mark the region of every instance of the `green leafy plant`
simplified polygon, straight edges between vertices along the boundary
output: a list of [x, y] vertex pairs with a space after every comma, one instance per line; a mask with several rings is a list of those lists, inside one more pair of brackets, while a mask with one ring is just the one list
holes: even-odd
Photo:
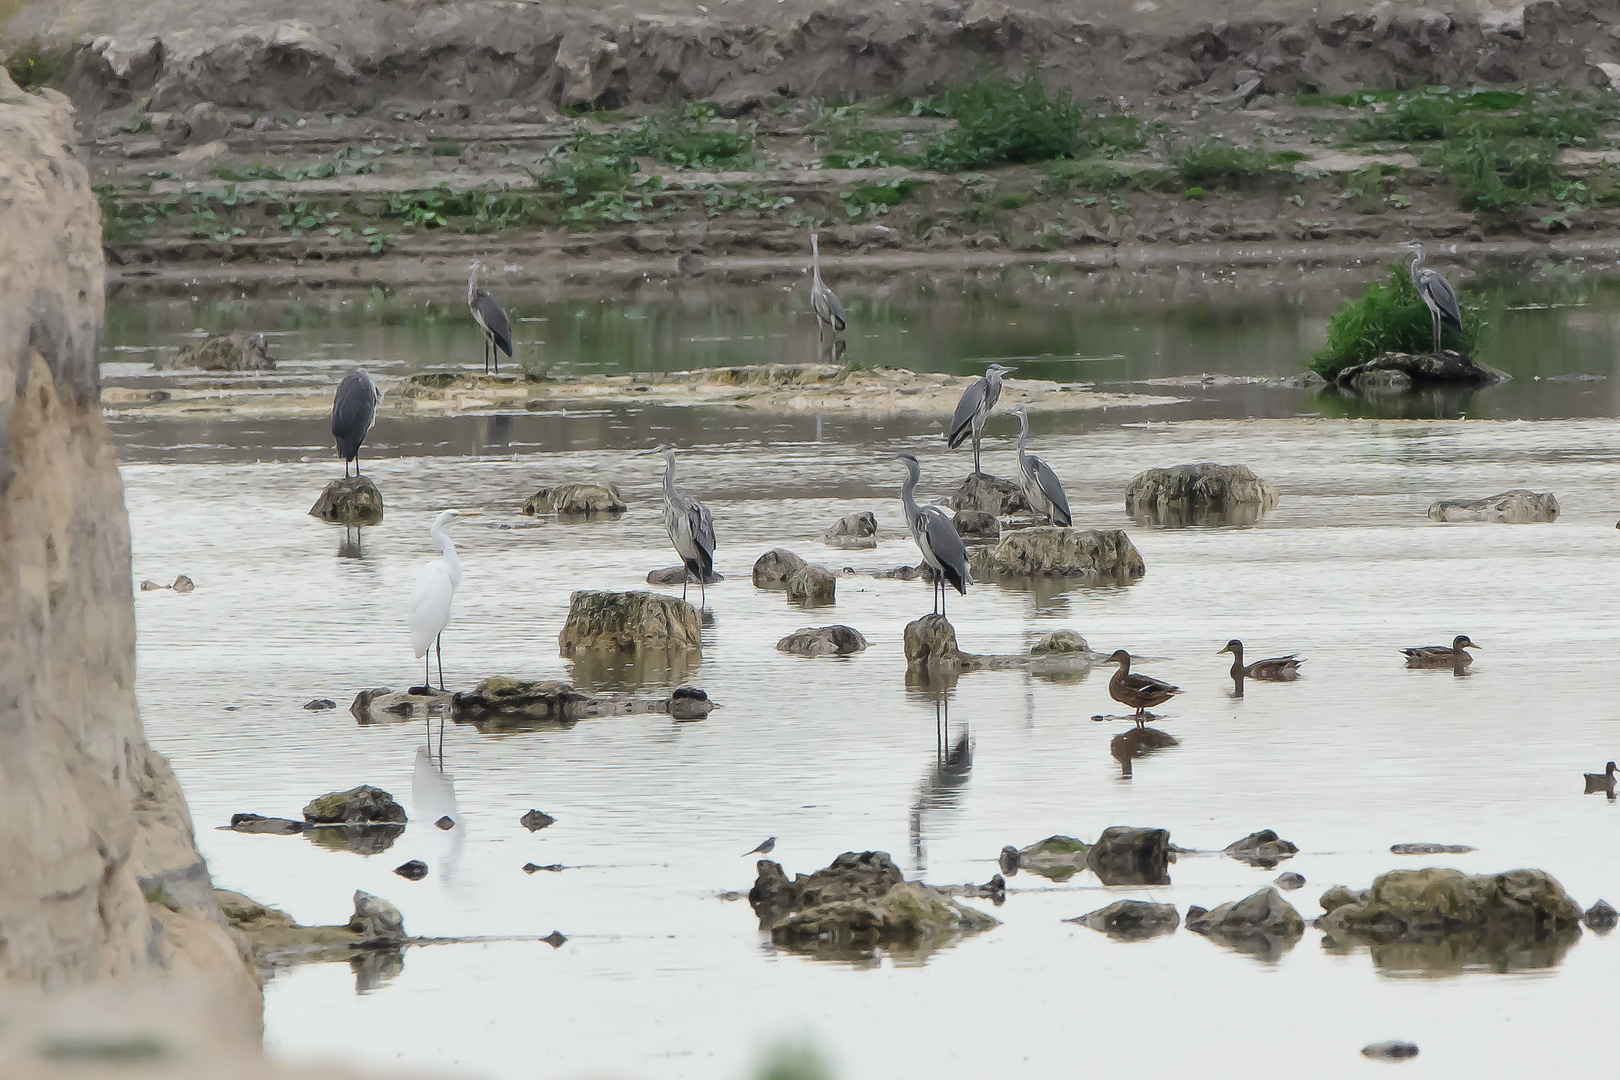
[[[1354, 299], [1329, 320], [1326, 344], [1307, 361], [1307, 365], [1330, 382], [1345, 368], [1390, 352], [1428, 353], [1432, 346], [1432, 318], [1412, 283], [1406, 266], [1390, 263], [1387, 281], [1370, 283], [1360, 298]], [[1464, 331], [1459, 335], [1449, 327], [1444, 330], [1443, 341], [1472, 356], [1483, 343], [1486, 330], [1480, 302], [1464, 294], [1459, 296]]]
[[851, 221], [887, 214], [891, 208], [905, 201], [919, 185], [919, 181], [907, 179], [894, 179], [865, 185], [838, 193], [847, 217]]
[[832, 108], [823, 108], [811, 128], [816, 135], [824, 167], [855, 169], [915, 164], [916, 156], [901, 150], [902, 139], [894, 133], [862, 127], [863, 113], [857, 106], [840, 106]]
[[1273, 156], [1260, 147], [1246, 148], [1217, 137], [1187, 143], [1174, 154], [1173, 165], [1184, 182], [1205, 187], [1220, 186], [1242, 186], [1254, 183], [1264, 178], [1274, 163]]
[[1140, 147], [1144, 138], [1135, 126], [1099, 117], [1074, 99], [1068, 89], [1048, 92], [1033, 65], [1021, 80], [986, 75], [965, 86], [952, 88], [930, 101], [928, 108], [957, 122], [927, 145], [922, 162], [930, 168], [948, 171], [987, 169], [1007, 164], [1034, 163], [1075, 156], [1106, 145], [1120, 149]]

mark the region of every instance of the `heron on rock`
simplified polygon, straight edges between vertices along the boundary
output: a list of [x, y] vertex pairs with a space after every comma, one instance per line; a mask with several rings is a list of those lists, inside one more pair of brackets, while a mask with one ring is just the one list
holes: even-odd
[[1025, 498], [1035, 515], [1047, 517], [1049, 524], [1066, 528], [1072, 526], [1072, 518], [1064, 491], [1055, 473], [1046, 462], [1026, 450], [1029, 432], [1028, 414], [1025, 406], [1019, 404], [1008, 411], [1019, 418], [1020, 432], [1018, 443], [1019, 481]]
[[456, 550], [443, 528], [457, 518], [477, 516], [475, 511], [448, 509], [437, 515], [430, 529], [430, 537], [442, 553], [441, 558], [429, 562], [420, 570], [410, 594], [407, 619], [414, 655], [424, 659], [424, 687], [432, 689], [428, 656], [429, 651], [437, 647], [440, 691], [445, 689], [442, 662], [442, 634], [450, 619], [453, 597], [461, 581], [461, 564]]
[[970, 384], [962, 394], [946, 434], [949, 448], [956, 449], [971, 436], [974, 455], [974, 475], [981, 475], [980, 458], [980, 447], [983, 428], [1000, 394], [1002, 387], [1001, 376], [1017, 369], [992, 362], [987, 368], [985, 374]]
[[341, 381], [335, 393], [331, 419], [331, 430], [340, 456], [345, 464], [345, 477], [348, 478], [348, 463], [352, 461], [355, 467], [355, 476], [359, 475], [359, 450], [375, 420], [376, 408], [382, 394], [364, 368], [358, 368]]
[[1426, 254], [1422, 245], [1419, 241], [1406, 241], [1397, 245], [1411, 253], [1409, 272], [1412, 283], [1431, 316], [1433, 331], [1433, 354], [1439, 356], [1441, 352], [1442, 325], [1450, 325], [1460, 334], [1463, 330], [1460, 308], [1455, 292], [1441, 273], [1434, 269], [1421, 266]]
[[931, 505], [919, 507], [914, 498], [914, 489], [920, 477], [920, 465], [915, 455], [907, 450], [895, 455], [907, 466], [908, 476], [902, 487], [901, 498], [908, 526], [926, 564], [934, 570], [935, 614], [944, 614], [945, 589], [949, 585], [963, 595], [972, 581], [966, 549], [949, 515], [939, 507]]
[[845, 311], [838, 297], [824, 282], [820, 274], [818, 236], [813, 231], [811, 235], [812, 253], [812, 277], [811, 294], [812, 308], [818, 322], [818, 341], [822, 340], [824, 327], [830, 327], [835, 336], [846, 330], [847, 324]]
[[683, 600], [685, 600], [689, 581], [695, 577], [700, 583], [700, 604], [706, 604], [706, 582], [713, 573], [713, 558], [716, 542], [711, 512], [703, 502], [681, 495], [674, 486], [675, 456], [673, 446], [666, 443], [644, 452], [641, 456], [662, 455], [666, 461], [663, 481], [664, 523], [672, 544], [681, 558], [686, 571], [686, 577], [683, 581]]
[[513, 354], [510, 325], [506, 314], [490, 292], [477, 285], [477, 274], [483, 265], [476, 259], [472, 259], [469, 271], [467, 301], [471, 314], [483, 333], [485, 375], [490, 374], [492, 358], [494, 362], [494, 373], [498, 374], [499, 353], [504, 352], [510, 360]]

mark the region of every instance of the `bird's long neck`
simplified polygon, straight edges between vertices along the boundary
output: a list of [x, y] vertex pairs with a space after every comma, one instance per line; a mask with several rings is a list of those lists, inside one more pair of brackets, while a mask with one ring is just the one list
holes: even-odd
[[821, 280], [819, 269], [819, 250], [817, 238], [812, 234], [812, 250], [813, 260], [812, 264], [813, 280], [814, 284], [820, 284]]
[[476, 295], [476, 288], [477, 267], [475, 266], [470, 269], [469, 273], [467, 293], [467, 301], [470, 306], [473, 302]]
[[1027, 456], [1027, 445], [1029, 430], [1027, 414], [1019, 413], [1020, 433], [1017, 446], [1019, 462], [1021, 468], [1025, 465]]
[[919, 509], [914, 497], [914, 489], [920, 475], [919, 467], [914, 462], [907, 462], [908, 475], [902, 486], [901, 497], [908, 521], [913, 521], [918, 517]]
[[666, 466], [663, 479], [663, 488], [666, 501], [670, 503], [675, 503], [678, 497], [674, 484], [675, 460], [672, 452], [665, 455]]
[[438, 546], [442, 554], [442, 560], [445, 564], [453, 586], [459, 587], [461, 580], [461, 566], [457, 552], [451, 540], [443, 530], [442, 523], [436, 522], [430, 530], [430, 537]]
[[1415, 285], [1418, 279], [1419, 270], [1424, 257], [1424, 252], [1421, 248], [1413, 250], [1409, 266], [1409, 274]]
[[1234, 657], [1233, 666], [1233, 672], [1240, 672], [1244, 669], [1243, 658], [1243, 648], [1241, 644], [1235, 644], [1232, 648], [1232, 652]]

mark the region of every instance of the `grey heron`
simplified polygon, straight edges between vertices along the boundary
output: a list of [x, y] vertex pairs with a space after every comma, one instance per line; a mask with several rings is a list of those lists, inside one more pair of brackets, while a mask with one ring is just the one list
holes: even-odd
[[491, 293], [476, 284], [477, 273], [483, 265], [475, 258], [470, 265], [468, 283], [467, 301], [471, 314], [483, 332], [485, 374], [489, 374], [492, 357], [494, 362], [494, 373], [498, 374], [499, 353], [504, 352], [509, 359], [513, 356], [510, 326], [507, 316]]
[[376, 406], [380, 401], [381, 393], [365, 369], [358, 368], [343, 379], [335, 392], [331, 418], [331, 430], [340, 456], [345, 463], [345, 476], [348, 477], [348, 462], [355, 462], [355, 476], [359, 475], [359, 450], [375, 420]]
[[666, 443], [644, 452], [638, 456], [663, 455], [666, 464], [663, 480], [663, 520], [670, 539], [686, 568], [686, 578], [683, 582], [683, 601], [686, 597], [688, 582], [695, 577], [700, 583], [700, 603], [706, 604], [706, 582], [713, 572], [713, 558], [716, 542], [711, 513], [704, 503], [680, 494], [674, 486], [675, 456], [673, 446]]
[[414, 655], [424, 659], [424, 684], [427, 689], [432, 689], [428, 657], [429, 650], [438, 647], [439, 689], [445, 689], [442, 665], [442, 634], [450, 619], [453, 596], [461, 581], [461, 564], [456, 550], [443, 528], [458, 517], [478, 516], [474, 511], [448, 509], [437, 515], [430, 529], [430, 537], [442, 553], [441, 558], [428, 562], [419, 572], [409, 598], [407, 621]]
[[1425, 254], [1422, 244], [1417, 241], [1406, 241], [1397, 245], [1411, 253], [1409, 272], [1412, 283], [1431, 315], [1433, 331], [1433, 352], [1437, 357], [1441, 352], [1442, 324], [1450, 325], [1461, 334], [1463, 328], [1460, 309], [1455, 292], [1441, 273], [1435, 269], [1421, 267]]
[[981, 475], [980, 446], [983, 427], [1000, 394], [1002, 386], [1001, 376], [1017, 369], [992, 362], [987, 368], [985, 375], [971, 383], [962, 394], [946, 435], [949, 447], [956, 450], [971, 434], [974, 456], [974, 475]]
[[1072, 525], [1072, 518], [1064, 491], [1054, 471], [1041, 458], [1026, 452], [1029, 430], [1027, 410], [1021, 403], [1008, 411], [1019, 418], [1020, 426], [1018, 445], [1019, 477], [1024, 497], [1036, 515], [1044, 515], [1050, 524], [1067, 528]]
[[934, 612], [943, 615], [946, 585], [953, 587], [963, 596], [972, 581], [965, 545], [957, 532], [951, 517], [940, 508], [932, 505], [919, 507], [914, 498], [914, 489], [920, 477], [920, 465], [915, 455], [907, 450], [895, 456], [906, 464], [908, 475], [902, 487], [901, 498], [908, 525], [925, 563], [935, 570], [934, 588], [937, 601]]
[[822, 339], [824, 326], [830, 326], [835, 336], [846, 329], [847, 323], [844, 309], [838, 297], [824, 282], [820, 274], [818, 236], [813, 231], [811, 235], [812, 253], [812, 279], [811, 294], [812, 308], [818, 322], [818, 341]]

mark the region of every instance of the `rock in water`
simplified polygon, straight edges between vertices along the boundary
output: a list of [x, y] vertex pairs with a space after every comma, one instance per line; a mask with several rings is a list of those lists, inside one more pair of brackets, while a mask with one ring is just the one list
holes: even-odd
[[1008, 877], [1016, 875], [1022, 866], [1022, 857], [1018, 849], [1010, 845], [1005, 845], [999, 855], [998, 862], [1001, 872]]
[[1492, 875], [1469, 875], [1453, 869], [1432, 868], [1417, 870], [1395, 870], [1379, 876], [1364, 894], [1339, 887], [1329, 890], [1321, 899], [1327, 913], [1319, 925], [1330, 934], [1369, 937], [1380, 942], [1414, 939], [1433, 933], [1452, 933], [1466, 929], [1499, 931], [1505, 934], [1536, 937], [1577, 926], [1583, 914], [1555, 879], [1539, 870], [1523, 869]]
[[1583, 921], [1587, 928], [1599, 934], [1605, 934], [1613, 930], [1620, 920], [1620, 913], [1612, 906], [1605, 901], [1600, 899], [1583, 914]]
[[452, 700], [454, 717], [459, 721], [474, 723], [483, 731], [502, 730], [504, 726], [522, 727], [538, 722], [554, 722], [580, 719], [596, 704], [596, 699], [578, 692], [568, 682], [519, 680], [501, 676], [493, 676], [483, 680], [470, 692], [455, 694]]
[[531, 809], [520, 818], [520, 824], [532, 832], [544, 829], [555, 822], [556, 818], [536, 809]]
[[960, 666], [966, 658], [958, 647], [954, 628], [943, 615], [932, 614], [916, 620], [907, 625], [904, 632], [904, 653], [908, 667], [916, 668]]
[[1296, 890], [1304, 886], [1307, 882], [1303, 875], [1295, 872], [1285, 872], [1274, 879], [1274, 883], [1278, 888], [1289, 891]]
[[306, 822], [274, 817], [266, 817], [253, 813], [234, 813], [229, 826], [232, 831], [254, 834], [288, 835], [303, 833], [308, 827]]
[[275, 363], [269, 356], [263, 335], [248, 335], [234, 333], [226, 335], [210, 335], [201, 342], [184, 347], [172, 357], [160, 357], [153, 367], [160, 369], [194, 368], [211, 371], [253, 372], [275, 370]]
[[1555, 521], [1561, 512], [1558, 502], [1553, 493], [1537, 493], [1524, 489], [1516, 489], [1487, 498], [1469, 501], [1438, 501], [1429, 506], [1427, 517], [1432, 521], [1447, 522], [1538, 523]]
[[1097, 842], [1087, 852], [1087, 865], [1105, 885], [1161, 885], [1169, 883], [1169, 834], [1167, 830], [1154, 828], [1138, 828], [1115, 826], [1104, 830]]
[[314, 824], [402, 823], [407, 821], [406, 813], [387, 791], [368, 785], [362, 785], [350, 790], [325, 794], [311, 801], [303, 810], [304, 821]]
[[999, 519], [993, 514], [976, 510], [966, 509], [957, 511], [953, 518], [953, 524], [960, 536], [965, 539], [998, 539], [1001, 533]]
[[[700, 584], [697, 577], [690, 572], [683, 564], [651, 571], [646, 575], [647, 584], [667, 586], [690, 584]], [[702, 584], [715, 584], [725, 580], [722, 574], [711, 570], [707, 578]]]
[[[1089, 845], [1075, 838], [1061, 835], [1055, 835], [1015, 852], [1017, 868], [1060, 882], [1087, 868], [1086, 856]], [[1003, 856], [1005, 860], [1008, 848], [1003, 848]]]
[[1297, 943], [1304, 931], [1304, 920], [1275, 888], [1268, 887], [1239, 901], [1220, 905], [1206, 912], [1201, 909], [1189, 909], [1186, 921], [1187, 929], [1202, 934], [1223, 945], [1270, 959], [1278, 958]]
[[1392, 854], [1402, 855], [1461, 854], [1476, 851], [1474, 847], [1468, 845], [1431, 843], [1400, 843], [1392, 845], [1390, 849]]
[[1106, 907], [1077, 918], [1065, 921], [1078, 923], [1117, 939], [1134, 941], [1143, 940], [1174, 931], [1181, 921], [1174, 905], [1150, 903], [1138, 900], [1120, 900]]
[[1064, 629], [1041, 635], [1030, 648], [1030, 656], [1059, 655], [1082, 653], [1087, 653], [1091, 651], [1085, 638], [1075, 631]]
[[626, 592], [579, 591], [572, 593], [569, 614], [559, 638], [560, 653], [568, 657], [582, 649], [612, 650], [616, 651], [701, 649], [701, 618], [695, 606], [680, 599], [644, 591]]
[[786, 588], [792, 576], [807, 565], [806, 561], [792, 552], [778, 548], [766, 552], [757, 559], [752, 572], [752, 580], [755, 587], [765, 589]]
[[1256, 867], [1269, 869], [1298, 852], [1298, 848], [1293, 843], [1280, 839], [1274, 831], [1267, 829], [1249, 835], [1223, 849], [1225, 854]]
[[799, 601], [812, 606], [833, 604], [836, 597], [836, 577], [828, 568], [819, 564], [808, 564], [789, 577], [786, 590], [788, 599]]
[[402, 917], [397, 908], [387, 901], [368, 893], [357, 890], [354, 895], [354, 914], [347, 925], [350, 930], [361, 936], [363, 940], [377, 942], [391, 942], [406, 940]]
[[448, 830], [454, 828], [456, 822], [448, 815], [444, 815], [434, 823], [439, 830]]
[[844, 655], [862, 651], [868, 647], [868, 642], [859, 632], [848, 626], [835, 625], [821, 628], [802, 628], [783, 638], [777, 644], [778, 651], [805, 656]]
[[417, 881], [425, 877], [429, 871], [426, 863], [420, 860], [411, 860], [395, 868], [394, 873], [408, 880]]
[[824, 542], [830, 546], [849, 549], [861, 549], [875, 547], [877, 543], [876, 537], [877, 525], [875, 516], [871, 511], [867, 511], [846, 516], [838, 520], [824, 535]]
[[570, 483], [554, 487], [542, 487], [525, 502], [522, 512], [528, 516], [552, 514], [567, 517], [591, 517], [601, 515], [619, 516], [628, 508], [618, 489], [612, 485]]
[[1172, 526], [1186, 525], [1253, 524], [1262, 513], [1274, 509], [1279, 500], [1277, 489], [1242, 465], [1223, 465], [1207, 462], [1146, 470], [1130, 480], [1125, 493], [1125, 512], [1140, 521]]
[[953, 511], [971, 510], [998, 516], [1005, 516], [1032, 512], [1019, 486], [1016, 482], [987, 474], [969, 475], [953, 495], [949, 505]]
[[1368, 1045], [1361, 1050], [1362, 1055], [1371, 1059], [1386, 1061], [1400, 1061], [1409, 1060], [1418, 1056], [1419, 1050], [1416, 1044], [1397, 1040], [1391, 1040]]
[[185, 574], [177, 575], [175, 580], [170, 587], [174, 591], [178, 593], [188, 593], [194, 591], [195, 584], [191, 578]]
[[1144, 576], [1145, 566], [1140, 553], [1122, 530], [1079, 530], [1050, 527], [1037, 527], [1008, 532], [994, 548], [980, 547], [970, 551], [970, 566], [976, 578], [994, 578], [1071, 577], [1084, 579], [1092, 583], [1126, 583]]
[[664, 705], [672, 719], [685, 721], [702, 720], [717, 706], [702, 689], [687, 685], [682, 685], [672, 690]]
[[381, 493], [368, 476], [338, 478], [328, 484], [310, 510], [309, 515], [323, 521], [352, 527], [375, 526], [383, 520], [384, 508]]
[[336, 709], [336, 703], [330, 699], [319, 698], [311, 700], [302, 707], [305, 711], [321, 711]]
[[1440, 355], [1424, 354], [1387, 353], [1366, 362], [1341, 369], [1335, 380], [1337, 386], [1364, 394], [1389, 393], [1404, 393], [1416, 387], [1440, 384], [1486, 386], [1510, 380], [1506, 373], [1479, 363], [1452, 350], [1445, 350]]

